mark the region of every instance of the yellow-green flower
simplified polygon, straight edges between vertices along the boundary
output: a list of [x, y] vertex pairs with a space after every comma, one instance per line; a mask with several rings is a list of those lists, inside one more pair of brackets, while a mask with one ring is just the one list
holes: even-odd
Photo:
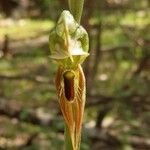
[[56, 62], [67, 69], [73, 68], [78, 66], [77, 65], [82, 63], [88, 55], [89, 43], [88, 35], [85, 29], [75, 21], [73, 17], [70, 13], [71, 12], [64, 10], [66, 11], [63, 11], [55, 27], [51, 32], [49, 38], [49, 45], [51, 54], [50, 57]]
[[51, 55], [50, 54], [51, 59], [55, 61], [58, 65], [58, 70], [56, 76], [55, 82], [60, 106], [64, 119], [65, 119], [67, 131], [69, 135], [71, 143], [71, 149], [74, 150], [79, 150], [80, 147], [81, 129], [82, 122], [85, 102], [85, 79], [81, 64], [89, 54], [88, 55], [89, 42], [88, 35], [85, 29], [77, 23], [69, 11], [63, 11], [54, 29], [51, 31], [49, 39], [49, 44]]

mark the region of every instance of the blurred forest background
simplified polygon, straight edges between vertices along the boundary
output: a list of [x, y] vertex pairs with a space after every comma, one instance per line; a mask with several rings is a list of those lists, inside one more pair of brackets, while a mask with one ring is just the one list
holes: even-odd
[[[150, 150], [150, 58], [150, 0], [85, 0], [85, 5], [82, 20], [82, 25], [87, 29], [90, 39], [90, 56], [84, 64], [84, 69], [87, 80], [87, 99], [84, 119], [82, 141], [81, 150]], [[63, 146], [63, 130], [64, 126], [55, 91], [54, 80], [55, 73], [57, 68], [49, 59], [48, 36], [58, 17], [63, 9], [68, 9], [66, 0], [0, 0], [0, 150], [61, 150]]]

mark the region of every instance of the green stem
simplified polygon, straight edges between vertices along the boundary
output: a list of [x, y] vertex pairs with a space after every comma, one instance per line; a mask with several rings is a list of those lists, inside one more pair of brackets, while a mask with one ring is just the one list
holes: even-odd
[[[84, 2], [84, 0], [68, 0], [69, 8], [71, 13], [74, 17], [76, 21], [80, 24], [80, 22], [82, 14]], [[77, 148], [74, 148], [74, 146], [72, 144], [71, 138], [68, 126], [66, 124], [65, 126], [65, 150], [74, 150]], [[78, 146], [77, 150], [78, 148], [79, 150], [80, 144], [80, 142]]]
[[63, 149], [68, 150], [74, 150], [72, 144], [70, 135], [68, 126], [66, 124], [65, 127], [65, 148]]
[[85, 0], [68, 0], [69, 7], [70, 11], [74, 17], [77, 22], [80, 23], [81, 18], [83, 9], [84, 1]]

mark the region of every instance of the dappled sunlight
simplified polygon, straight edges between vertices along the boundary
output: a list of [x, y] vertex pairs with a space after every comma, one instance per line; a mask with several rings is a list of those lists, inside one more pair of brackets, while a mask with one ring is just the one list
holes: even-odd
[[[65, 0], [35, 0], [31, 1], [5, 0], [0, 2], [0, 101], [0, 149], [6, 149], [10, 150], [14, 149], [23, 150], [62, 150], [64, 142], [64, 124], [57, 98], [54, 82], [54, 76], [56, 75], [57, 65], [50, 59], [68, 58], [67, 61], [61, 59], [59, 63], [65, 64], [70, 69], [71, 64], [75, 65], [82, 62], [87, 56], [87, 60], [83, 64], [83, 68], [85, 75], [87, 88], [85, 109], [83, 127], [81, 150], [150, 150], [150, 144], [149, 130], [150, 122], [150, 113], [149, 115], [150, 106], [149, 83], [150, 79], [149, 72], [150, 64], [149, 60], [150, 34], [149, 28], [150, 22], [149, 0], [140, 0], [137, 4], [137, 0], [106, 0], [102, 1], [98, 0], [93, 1], [89, 0], [85, 0], [85, 4], [81, 23], [85, 28], [89, 34], [90, 48], [89, 54], [82, 50], [82, 46], [86, 49], [85, 43], [87, 42], [82, 34], [83, 31], [77, 23], [76, 28], [71, 31], [66, 31], [65, 35], [58, 30], [63, 23], [65, 30], [67, 25], [63, 21], [56, 23], [57, 18], [62, 11], [68, 8]], [[79, 98], [81, 89], [79, 88], [79, 92], [75, 94], [75, 89], [78, 85], [74, 77], [70, 78], [62, 76], [59, 80], [61, 89], [60, 92], [70, 100], [72, 97]], [[64, 87], [63, 83], [64, 79], [68, 82], [73, 83], [75, 87], [66, 86], [65, 91], [61, 91]], [[52, 55], [48, 47], [53, 47], [57, 41], [57, 52]], [[66, 55], [60, 45], [63, 45], [65, 50], [68, 50]], [[71, 42], [71, 46], [67, 49], [67, 42]], [[49, 35], [51, 32], [52, 38], [49, 44]], [[65, 36], [67, 32], [70, 32], [70, 37]], [[72, 20], [67, 19], [70, 26]], [[71, 89], [73, 93], [68, 94]], [[65, 108], [65, 113], [69, 110]], [[56, 24], [57, 28], [53, 28]], [[76, 35], [76, 31], [80, 32]], [[73, 53], [73, 57], [69, 56]], [[53, 38], [54, 32], [56, 34]]]

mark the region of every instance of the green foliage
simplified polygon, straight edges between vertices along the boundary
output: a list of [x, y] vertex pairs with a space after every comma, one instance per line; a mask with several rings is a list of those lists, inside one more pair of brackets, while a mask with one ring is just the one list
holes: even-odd
[[50, 28], [54, 27], [53, 26], [53, 22], [47, 19], [48, 20], [36, 20], [26, 19], [22, 19], [24, 20], [20, 20], [15, 22], [12, 20], [10, 24], [11, 25], [0, 27], [0, 40], [3, 40], [1, 39], [6, 33], [11, 39], [12, 40], [20, 40], [36, 37], [40, 35], [41, 33], [41, 35], [45, 32], [49, 32]]

